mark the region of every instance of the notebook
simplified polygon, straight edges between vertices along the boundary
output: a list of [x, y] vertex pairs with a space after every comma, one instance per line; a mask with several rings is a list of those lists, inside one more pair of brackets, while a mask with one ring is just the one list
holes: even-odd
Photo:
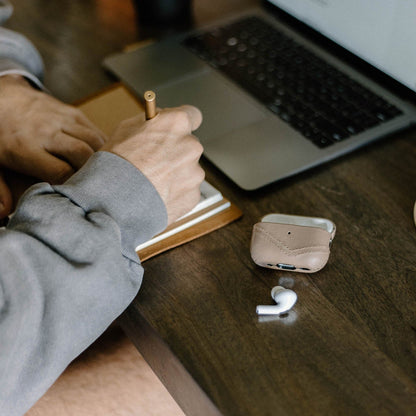
[[321, 164], [413, 124], [416, 117], [415, 103], [416, 91], [416, 33], [412, 16], [416, 11], [413, 2], [398, 0], [341, 1], [331, 0], [266, 0], [264, 6], [233, 16], [229, 16], [207, 27], [173, 37], [127, 53], [117, 53], [105, 59], [104, 66], [118, 77], [140, 97], [147, 88], [157, 92], [159, 106], [174, 106], [186, 103], [197, 105], [204, 115], [204, 122], [196, 133], [204, 146], [204, 156], [243, 189], [253, 190]]

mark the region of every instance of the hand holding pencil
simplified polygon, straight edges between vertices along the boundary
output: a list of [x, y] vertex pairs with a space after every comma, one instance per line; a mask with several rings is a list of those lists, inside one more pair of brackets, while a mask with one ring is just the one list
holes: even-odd
[[179, 107], [156, 110], [156, 97], [153, 91], [147, 91], [144, 96], [146, 122], [142, 114], [122, 122], [118, 127], [108, 142], [101, 149], [117, 154], [131, 163], [142, 172], [153, 185], [165, 204], [168, 220], [168, 225], [191, 210], [200, 200], [200, 185], [206, 175], [198, 162], [204, 148], [191, 132], [198, 128], [202, 121], [202, 114], [195, 106], [185, 105]]

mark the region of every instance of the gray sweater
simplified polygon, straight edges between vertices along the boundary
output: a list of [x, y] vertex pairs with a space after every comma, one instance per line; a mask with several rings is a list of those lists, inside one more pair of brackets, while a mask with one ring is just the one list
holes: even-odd
[[[45, 393], [69, 363], [91, 344], [130, 303], [140, 287], [143, 271], [134, 248], [165, 228], [167, 221], [166, 209], [158, 193], [145, 176], [130, 163], [109, 152], [98, 152], [90, 158], [86, 165], [63, 185], [54, 186], [44, 183], [36, 185], [25, 194], [6, 229], [0, 229], [0, 416], [22, 415]], [[15, 73], [23, 75], [39, 86], [42, 73], [42, 59], [27, 38], [0, 27], [0, 75]], [[0, 0], [0, 22], [11, 13], [11, 7]]]
[[33, 186], [22, 198], [16, 211], [6, 229], [0, 230], [0, 416], [22, 415], [41, 397], [71, 361], [93, 342], [130, 303], [140, 287], [143, 271], [134, 248], [166, 227], [167, 217], [165, 207], [159, 195], [149, 181], [130, 163], [112, 153], [98, 152], [92, 156], [85, 166], [63, 185], [54, 186], [44, 183]]
[[[19, 74], [25, 77], [38, 87], [42, 88], [41, 80], [43, 75], [43, 63], [40, 55], [34, 46], [27, 38], [20, 34], [7, 29], [0, 27], [0, 76], [10, 74]], [[0, 25], [5, 22], [12, 12], [12, 6], [8, 0], [0, 0]]]

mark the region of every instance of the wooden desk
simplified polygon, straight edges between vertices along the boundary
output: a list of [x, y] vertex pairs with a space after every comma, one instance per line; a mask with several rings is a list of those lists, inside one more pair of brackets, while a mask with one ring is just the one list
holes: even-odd
[[[241, 191], [206, 161], [207, 178], [245, 211], [242, 219], [216, 232], [146, 262], [144, 283], [139, 295], [123, 316], [123, 326], [130, 337], [188, 415], [257, 416], [282, 415], [413, 415], [416, 410], [416, 230], [412, 217], [413, 204], [416, 199], [416, 134], [414, 130], [401, 133], [326, 165], [252, 193]], [[79, 99], [111, 83], [112, 79], [100, 68], [103, 56], [139, 39], [131, 3], [114, 0], [68, 0], [59, 2], [15, 0], [15, 15], [8, 25], [25, 33], [35, 42], [45, 57], [48, 70], [45, 84], [60, 98], [69, 101]], [[252, 225], [263, 215], [271, 212], [327, 217], [335, 222], [338, 230], [328, 267], [314, 275], [277, 272], [257, 267], [249, 257], [249, 245]], [[255, 305], [270, 302], [269, 290], [279, 283], [297, 290], [299, 301], [288, 317], [262, 320], [255, 315]], [[195, 0], [197, 23], [205, 22], [222, 11], [245, 6], [256, 1]]]

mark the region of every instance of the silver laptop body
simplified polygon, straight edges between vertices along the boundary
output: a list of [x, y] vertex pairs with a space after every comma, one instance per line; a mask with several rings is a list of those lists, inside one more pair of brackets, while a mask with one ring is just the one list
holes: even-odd
[[[197, 31], [176, 36], [127, 53], [120, 53], [107, 57], [103, 65], [117, 76], [141, 98], [146, 90], [154, 90], [158, 98], [158, 106], [163, 107], [177, 106], [185, 103], [195, 105], [201, 109], [204, 119], [203, 124], [196, 133], [204, 147], [204, 155], [239, 186], [246, 190], [252, 190], [326, 162], [368, 143], [413, 124], [416, 118], [415, 106], [410, 102], [406, 102], [307, 39], [286, 23], [279, 21], [267, 11], [258, 8], [236, 16], [229, 17]], [[206, 63], [182, 44], [184, 40], [195, 34], [218, 27], [241, 18], [247, 15], [257, 15], [312, 51], [317, 55], [401, 110], [402, 114], [357, 134], [323, 148], [319, 147], [275, 114], [261, 102], [220, 71]]]

